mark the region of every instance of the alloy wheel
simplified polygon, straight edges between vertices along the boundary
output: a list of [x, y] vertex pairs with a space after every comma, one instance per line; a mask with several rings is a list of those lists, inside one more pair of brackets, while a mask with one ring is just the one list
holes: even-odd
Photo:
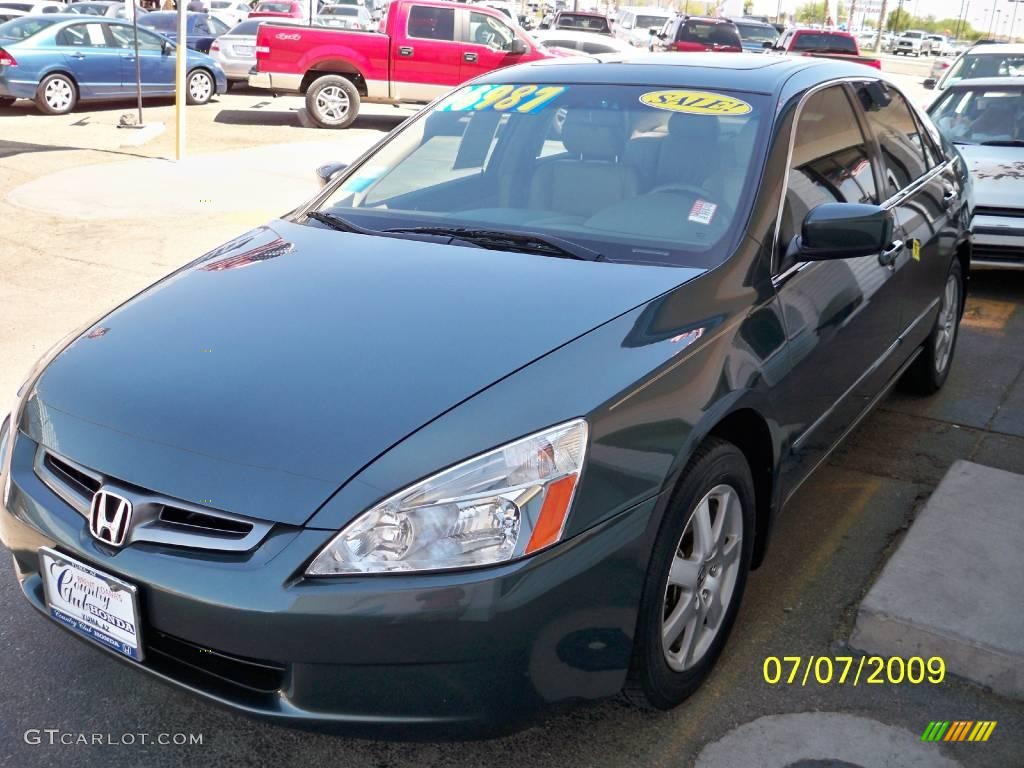
[[691, 668], [702, 659], [718, 633], [732, 597], [741, 565], [743, 514], [739, 493], [730, 484], [719, 484], [712, 488], [695, 507], [676, 547], [670, 568], [665, 593], [661, 627], [663, 653], [668, 666], [676, 672]]
[[316, 98], [316, 106], [321, 115], [328, 120], [334, 122], [340, 122], [348, 112], [350, 105], [348, 96], [340, 86], [328, 85], [320, 90]]
[[941, 302], [934, 348], [934, 360], [936, 372], [941, 374], [949, 363], [957, 329], [957, 315], [959, 311], [960, 293], [959, 281], [956, 276], [951, 274], [947, 279]]

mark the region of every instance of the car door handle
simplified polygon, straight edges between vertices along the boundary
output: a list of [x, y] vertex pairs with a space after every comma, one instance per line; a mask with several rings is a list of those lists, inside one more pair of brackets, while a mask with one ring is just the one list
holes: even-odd
[[411, 46], [399, 46], [398, 51], [399, 55], [405, 57], [412, 57], [414, 50]]
[[70, 57], [78, 60], [81, 60], [85, 58], [85, 54], [84, 54], [80, 52], [75, 52], [71, 54], [70, 53]]
[[478, 57], [476, 53], [470, 52], [465, 52], [463, 55], [464, 60], [467, 62], [473, 63], [477, 61]]
[[894, 269], [897, 258], [904, 249], [906, 244], [901, 240], [896, 240], [888, 247], [880, 252], [878, 259], [880, 264], [888, 267]]
[[944, 191], [942, 198], [944, 204], [948, 207], [952, 205], [956, 202], [958, 198], [958, 194], [954, 189], [946, 188]]

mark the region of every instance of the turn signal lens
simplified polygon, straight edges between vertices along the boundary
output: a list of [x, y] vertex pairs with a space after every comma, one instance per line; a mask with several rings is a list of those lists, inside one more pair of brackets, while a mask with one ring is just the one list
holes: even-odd
[[531, 435], [481, 455], [424, 480], [387, 499], [359, 516], [328, 543], [305, 572], [309, 576], [326, 576], [342, 574], [425, 571], [496, 564], [532, 554], [561, 540], [583, 463], [587, 442], [587, 422], [579, 419]]

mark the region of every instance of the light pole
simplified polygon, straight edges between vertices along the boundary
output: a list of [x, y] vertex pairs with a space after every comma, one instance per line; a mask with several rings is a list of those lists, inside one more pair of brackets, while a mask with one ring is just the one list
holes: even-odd
[[996, 16], [1001, 12], [995, 8], [995, 4], [994, 2], [992, 15], [990, 17], [990, 22], [986, 36], [987, 38], [991, 38], [993, 28]]
[[1013, 3], [1013, 11], [1011, 15], [1009, 38], [1008, 37], [1009, 42], [1013, 42], [1015, 38], [1014, 32], [1015, 24], [1015, 20], [1017, 9], [1017, 4], [1020, 2], [1024, 2], [1024, 0], [1009, 0], [1007, 1]]
[[961, 31], [961, 28], [964, 21], [967, 10], [969, 10], [969, 2], [966, 0], [962, 0], [960, 12], [957, 21], [954, 37], [954, 39], [959, 40]]

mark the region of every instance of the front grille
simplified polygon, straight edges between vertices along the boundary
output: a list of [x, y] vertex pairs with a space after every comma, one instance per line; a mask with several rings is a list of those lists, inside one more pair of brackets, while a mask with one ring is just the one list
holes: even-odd
[[84, 498], [90, 499], [99, 488], [101, 484], [100, 478], [90, 474], [47, 451], [44, 458], [44, 465], [59, 476]]
[[1024, 262], [1024, 249], [1006, 247], [983, 245], [975, 245], [972, 250], [972, 259], [996, 262], [1019, 263]]
[[198, 506], [139, 488], [103, 474], [56, 454], [40, 445], [37, 451], [34, 464], [35, 473], [46, 486], [84, 517], [89, 517], [93, 495], [102, 487], [131, 501], [133, 510], [131, 526], [125, 543], [146, 542], [178, 547], [229, 552], [246, 552], [258, 545], [273, 527], [272, 523]]
[[278, 691], [283, 687], [286, 667], [280, 663], [237, 656], [196, 644], [150, 628], [144, 636], [146, 652], [188, 667], [203, 674], [256, 693], [270, 693]]
[[988, 216], [1018, 218], [1024, 218], [1024, 208], [1001, 207], [989, 206], [976, 206], [973, 213], [977, 216]]

